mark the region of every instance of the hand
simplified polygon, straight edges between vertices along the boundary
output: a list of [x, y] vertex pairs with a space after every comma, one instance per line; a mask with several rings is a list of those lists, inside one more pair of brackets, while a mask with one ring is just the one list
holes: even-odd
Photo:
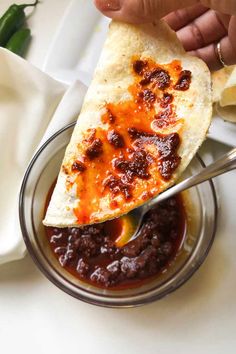
[[228, 65], [236, 64], [236, 1], [232, 0], [173, 0], [94, 0], [98, 9], [103, 12], [106, 16], [119, 20], [132, 23], [140, 23], [151, 22], [163, 17], [173, 30], [175, 30], [186, 51], [203, 59], [208, 65], [211, 70], [215, 70], [219, 69], [223, 66], [216, 51], [216, 44], [220, 42], [220, 49], [223, 61]]

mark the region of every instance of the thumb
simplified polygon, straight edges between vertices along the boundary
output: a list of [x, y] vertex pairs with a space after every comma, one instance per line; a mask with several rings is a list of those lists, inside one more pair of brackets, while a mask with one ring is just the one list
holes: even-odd
[[169, 13], [178, 9], [186, 7], [191, 6], [199, 2], [198, 0], [178, 0], [180, 1], [172, 0], [94, 0], [96, 6], [104, 15], [114, 19], [126, 22], [135, 23], [145, 23], [154, 21], [161, 18]]

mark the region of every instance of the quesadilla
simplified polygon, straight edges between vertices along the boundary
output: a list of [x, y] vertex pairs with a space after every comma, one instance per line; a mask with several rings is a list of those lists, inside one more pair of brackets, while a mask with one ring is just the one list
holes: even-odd
[[211, 82], [209, 68], [199, 59], [186, 54], [175, 34], [164, 21], [153, 24], [133, 25], [112, 21], [104, 47], [91, 84], [87, 92], [82, 109], [64, 157], [56, 185], [44, 221], [46, 226], [73, 227], [102, 222], [122, 215], [139, 206], [171, 186], [185, 169], [203, 141], [210, 124], [212, 113]]

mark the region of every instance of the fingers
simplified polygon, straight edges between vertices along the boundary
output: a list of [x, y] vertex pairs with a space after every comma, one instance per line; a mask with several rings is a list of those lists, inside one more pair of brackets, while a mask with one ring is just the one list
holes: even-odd
[[[214, 10], [209, 10], [204, 13], [182, 28], [177, 32], [178, 37], [181, 41], [186, 51], [190, 51], [204, 47], [213, 42], [217, 41], [227, 35], [227, 30], [228, 24], [226, 28], [224, 24], [223, 24], [220, 18]], [[226, 15], [228, 22], [230, 21], [230, 16]]]
[[234, 0], [201, 0], [201, 3], [205, 6], [212, 9], [216, 10], [224, 14], [235, 15], [236, 15], [236, 1]]
[[171, 28], [176, 31], [185, 26], [201, 15], [209, 9], [205, 7], [201, 4], [199, 4], [179, 10], [176, 11], [169, 14], [164, 18]]
[[236, 16], [232, 16], [230, 20], [228, 32], [228, 36], [227, 36], [221, 40], [221, 49], [222, 55], [224, 60], [227, 65], [232, 65], [236, 63], [236, 44], [235, 40], [236, 26]]
[[[232, 65], [236, 63], [236, 45], [235, 41], [236, 23], [236, 16], [232, 16], [229, 25], [229, 31], [228, 36], [223, 37], [220, 41], [220, 47], [221, 53], [223, 60], [226, 65]], [[211, 70], [217, 70], [223, 67], [220, 61], [216, 51], [216, 44], [211, 44], [202, 48], [188, 52], [192, 55], [196, 55], [206, 62]]]
[[[222, 63], [220, 62], [215, 49], [217, 44], [220, 40], [222, 56], [227, 65], [236, 64], [236, 43], [235, 39], [236, 27], [236, 16], [222, 15], [225, 14], [236, 14], [236, 0], [177, 0], [94, 0], [96, 6], [107, 16], [122, 21], [134, 23], [142, 23], [154, 21], [165, 16], [166, 20], [173, 29], [177, 31], [177, 35], [182, 42], [185, 48], [190, 54], [198, 56], [206, 62], [211, 70], [216, 70], [222, 67]], [[221, 14], [211, 9], [215, 9], [224, 14]]]
[[200, 58], [204, 61], [205, 61], [208, 66], [210, 69], [210, 70], [214, 71], [219, 69], [222, 68], [222, 65], [219, 60], [216, 54], [216, 49], [214, 44], [211, 44], [207, 46], [196, 50], [192, 51], [189, 52], [190, 55], [196, 56]]
[[[177, 29], [177, 35], [184, 47], [190, 54], [198, 56], [205, 61], [211, 70], [216, 70], [221, 68], [222, 64], [219, 59], [216, 52], [216, 43], [220, 41], [222, 54], [225, 62], [228, 65], [236, 63], [236, 57], [234, 47], [234, 42], [233, 38], [235, 37], [236, 29], [236, 23], [234, 29], [232, 22], [230, 27], [230, 22], [233, 17], [226, 15], [219, 14], [218, 12], [195, 5], [186, 12], [186, 9], [178, 11], [177, 18], [175, 12], [165, 18], [172, 28]], [[228, 36], [228, 28], [231, 28], [231, 36]]]
[[198, 0], [140, 0], [93, 0], [98, 9], [105, 15], [114, 19], [132, 23], [145, 23], [154, 21], [166, 15], [171, 12], [176, 10], [180, 8], [188, 7], [192, 5], [196, 4], [200, 1]]
[[[200, 58], [204, 61], [205, 61], [211, 71], [215, 71], [221, 69], [223, 66], [218, 57], [216, 49], [216, 44], [211, 44], [207, 46], [193, 51], [190, 51], [189, 54], [196, 56]], [[233, 53], [231, 44], [228, 37], [224, 37], [220, 42], [221, 46], [221, 51], [225, 64], [230, 65], [236, 62], [235, 57]]]

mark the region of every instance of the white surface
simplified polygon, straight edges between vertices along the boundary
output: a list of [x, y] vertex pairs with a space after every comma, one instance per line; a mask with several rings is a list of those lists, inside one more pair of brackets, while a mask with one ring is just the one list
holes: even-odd
[[[59, 28], [54, 38], [44, 64], [44, 70], [58, 80], [69, 84], [78, 78], [87, 85], [89, 85], [103, 44], [106, 36], [109, 20], [104, 18], [93, 6], [92, 1], [84, 0], [73, 0], [64, 15]], [[213, 139], [231, 146], [236, 146], [236, 124], [223, 121], [220, 117], [215, 114], [210, 128], [208, 136]]]
[[[47, 52], [51, 43], [52, 39], [55, 34], [58, 25], [64, 14], [66, 8], [70, 2], [70, 0], [41, 0], [37, 7], [33, 12], [30, 8], [26, 11], [30, 13], [30, 15], [27, 21], [32, 33], [32, 39], [29, 50], [27, 56], [30, 62], [37, 66], [41, 68]], [[31, 3], [35, 1], [28, 0], [0, 0], [0, 15], [13, 3], [19, 4], [24, 3]]]
[[216, 114], [215, 114], [213, 118], [213, 122], [212, 123], [208, 134], [209, 138], [211, 138], [215, 140], [226, 144], [232, 146], [236, 146], [236, 123], [232, 123], [224, 120]]
[[91, 82], [92, 76], [100, 54], [103, 44], [105, 40], [110, 20], [101, 15], [90, 0], [73, 0], [67, 9], [47, 55], [43, 69], [52, 76], [57, 79], [70, 84], [77, 78], [78, 78], [87, 85]]
[[[234, 354], [236, 345], [235, 329], [236, 325], [236, 282], [235, 278], [236, 266], [236, 239], [235, 235], [236, 225], [235, 211], [236, 207], [236, 192], [235, 187], [236, 173], [235, 171], [217, 179], [219, 192], [221, 196], [221, 206], [218, 230], [215, 242], [205, 263], [190, 281], [172, 295], [156, 303], [140, 308], [125, 310], [113, 310], [98, 308], [83, 303], [66, 295], [45, 279], [28, 256], [22, 261], [4, 265], [0, 269], [0, 347], [1, 353], [8, 354], [46, 354], [50, 353], [57, 354], [77, 353], [86, 354], [171, 354], [176, 352], [183, 354]], [[44, 0], [39, 13], [32, 18], [32, 26], [34, 18], [39, 26], [34, 25], [41, 34], [35, 33], [34, 49], [30, 54], [29, 59], [41, 66], [52, 34], [56, 29], [57, 21], [64, 10], [63, 6], [69, 1], [49, 0]], [[227, 151], [228, 147], [212, 141], [206, 141], [202, 149], [211, 150], [215, 155], [219, 156]], [[5, 7], [10, 4], [12, 0], [0, 0], [0, 12]], [[58, 6], [55, 19], [52, 11]]]

